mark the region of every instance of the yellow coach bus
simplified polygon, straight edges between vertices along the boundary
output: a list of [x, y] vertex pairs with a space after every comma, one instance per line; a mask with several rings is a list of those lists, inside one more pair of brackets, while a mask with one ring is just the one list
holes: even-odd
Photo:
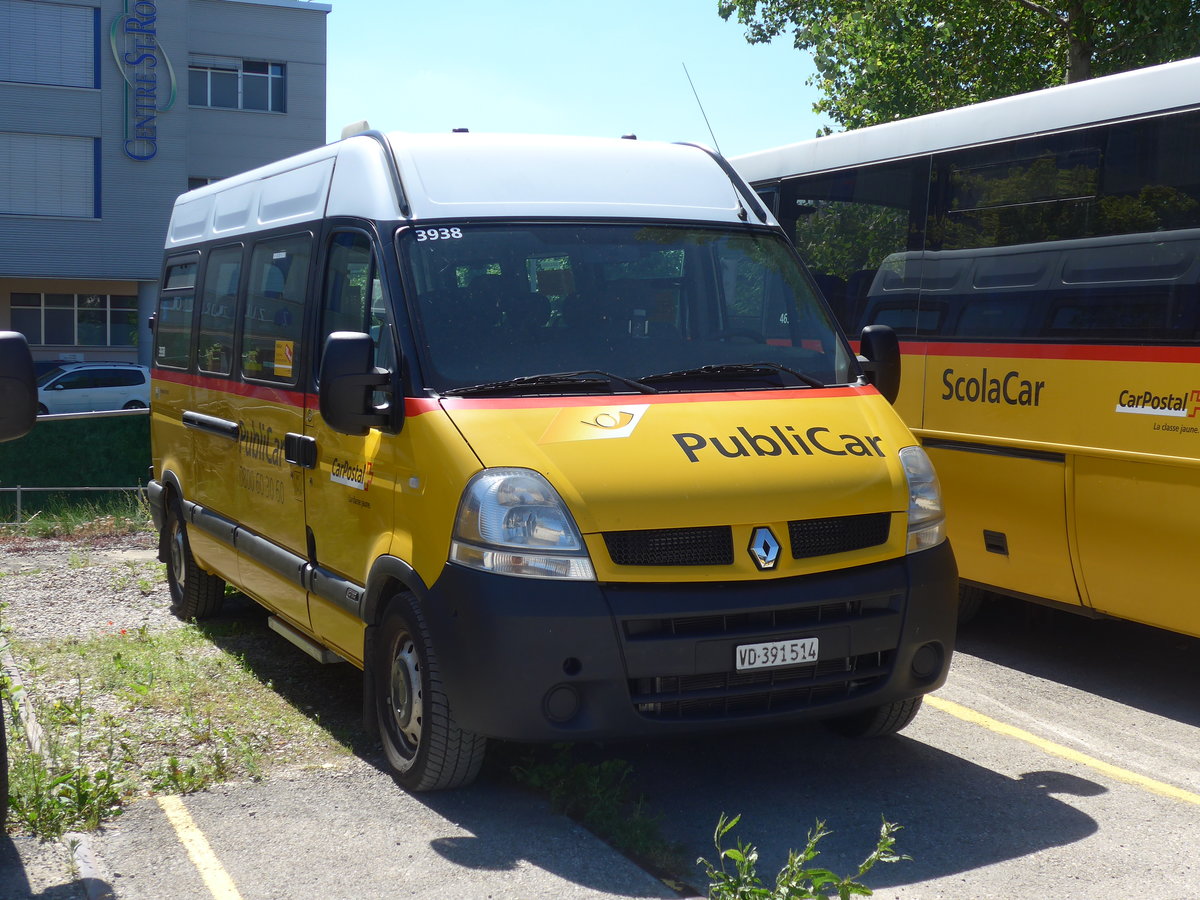
[[825, 137], [731, 160], [771, 205], [849, 332], [868, 323], [887, 323], [899, 334], [905, 363], [897, 406], [934, 461], [945, 491], [948, 525], [962, 577], [965, 608], [986, 590], [1200, 635], [1200, 602], [1189, 589], [1200, 496], [1200, 89], [1200, 58]]
[[364, 669], [364, 703], [400, 782], [413, 790], [452, 787], [475, 777], [488, 739], [557, 740], [663, 735], [819, 718], [852, 735], [898, 731], [946, 676], [955, 636], [956, 573], [933, 468], [889, 402], [899, 381], [899, 347], [886, 326], [863, 332], [861, 365], [776, 222], [723, 158], [697, 146], [583, 138], [366, 132], [180, 196], [169, 223], [153, 354], [151, 412], [154, 474], [149, 490], [176, 613], [187, 618], [215, 613], [229, 582], [270, 610], [272, 627], [322, 661], [344, 660]]

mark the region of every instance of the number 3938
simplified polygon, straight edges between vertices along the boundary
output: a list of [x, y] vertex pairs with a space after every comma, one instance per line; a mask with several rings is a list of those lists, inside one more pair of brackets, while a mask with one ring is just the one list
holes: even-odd
[[463, 238], [463, 233], [460, 227], [443, 227], [439, 228], [415, 229], [416, 242], [421, 242], [443, 240], [451, 240]]

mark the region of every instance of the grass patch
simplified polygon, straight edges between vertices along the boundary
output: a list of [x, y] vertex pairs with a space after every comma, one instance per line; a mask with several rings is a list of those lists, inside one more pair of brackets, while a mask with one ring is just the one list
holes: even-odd
[[152, 792], [186, 793], [203, 789], [216, 782], [240, 778], [257, 779], [275, 765], [320, 765], [350, 754], [348, 748], [255, 675], [240, 657], [219, 647], [195, 625], [159, 632], [133, 631], [37, 644], [13, 642], [13, 651], [33, 686], [34, 710], [44, 732], [43, 754], [37, 757], [20, 741], [12, 741], [11, 818], [38, 836], [49, 839], [74, 828], [92, 828], [117, 813], [131, 797]]
[[[142, 495], [131, 492], [114, 492], [99, 494], [72, 494], [28, 495], [37, 498], [39, 505], [30, 509], [28, 502], [23, 505], [22, 520], [19, 524], [0, 526], [0, 535], [22, 535], [30, 537], [94, 537], [125, 534], [154, 530], [147, 502]], [[15, 512], [15, 508], [5, 510], [2, 518], [11, 519]]]
[[663, 838], [660, 825], [661, 816], [649, 811], [644, 796], [635, 793], [631, 782], [632, 766], [623, 759], [606, 759], [597, 763], [576, 760], [574, 744], [557, 744], [548, 749], [535, 747], [519, 762], [511, 767], [511, 773], [519, 783], [548, 796], [554, 809], [579, 822], [607, 843], [666, 880], [676, 881], [684, 870], [683, 848]]

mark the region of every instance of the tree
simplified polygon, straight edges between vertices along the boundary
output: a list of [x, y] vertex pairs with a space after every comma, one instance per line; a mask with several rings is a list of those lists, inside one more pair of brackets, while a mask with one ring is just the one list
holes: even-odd
[[791, 32], [797, 49], [811, 51], [818, 73], [810, 81], [823, 95], [813, 108], [846, 128], [855, 128], [1200, 54], [1200, 0], [872, 0], [719, 0], [718, 12], [725, 20], [736, 14], [752, 44]]

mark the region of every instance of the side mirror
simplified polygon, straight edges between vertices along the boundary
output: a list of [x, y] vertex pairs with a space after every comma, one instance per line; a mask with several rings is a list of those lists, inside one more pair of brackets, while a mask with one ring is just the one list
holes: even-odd
[[373, 365], [374, 343], [369, 334], [356, 332], [334, 332], [327, 337], [322, 354], [319, 377], [319, 411], [325, 423], [338, 432], [354, 436], [365, 436], [371, 427], [397, 431], [403, 410], [402, 400], [394, 397], [387, 407], [377, 407], [372, 401], [372, 392], [390, 387], [392, 383], [392, 373]]
[[859, 360], [869, 383], [873, 384], [889, 403], [894, 403], [899, 393], [901, 370], [901, 357], [898, 339], [891, 326], [875, 324], [864, 327], [861, 334]]
[[18, 332], [0, 331], [0, 441], [15, 439], [27, 433], [35, 423], [37, 411], [37, 391], [33, 361], [26, 339]]

